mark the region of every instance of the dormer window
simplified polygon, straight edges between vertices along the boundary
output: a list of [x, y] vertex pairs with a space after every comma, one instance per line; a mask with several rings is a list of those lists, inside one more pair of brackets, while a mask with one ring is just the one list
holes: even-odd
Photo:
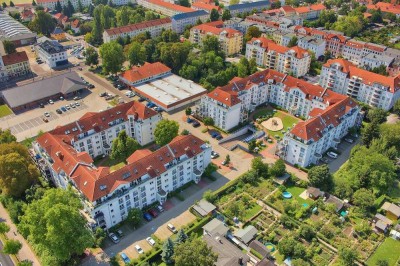
[[108, 187], [105, 185], [100, 185], [100, 190], [103, 191]]

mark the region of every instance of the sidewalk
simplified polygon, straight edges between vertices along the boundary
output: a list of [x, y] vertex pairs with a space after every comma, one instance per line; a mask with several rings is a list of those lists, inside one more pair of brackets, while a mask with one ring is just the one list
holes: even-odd
[[40, 264], [36, 256], [33, 251], [32, 251], [30, 246], [24, 238], [17, 232], [17, 228], [16, 227], [12, 222], [8, 213], [2, 204], [0, 204], [0, 216], [3, 221], [9, 225], [10, 229], [10, 230], [6, 235], [8, 239], [12, 239], [20, 241], [22, 243], [22, 247], [17, 256], [18, 260], [21, 261], [25, 260], [29, 260], [33, 262], [33, 266], [40, 266]]

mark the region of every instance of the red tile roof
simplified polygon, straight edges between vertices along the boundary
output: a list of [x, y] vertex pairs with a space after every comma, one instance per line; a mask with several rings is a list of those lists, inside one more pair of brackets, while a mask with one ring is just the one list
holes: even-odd
[[400, 5], [396, 5], [389, 3], [381, 2], [379, 2], [374, 5], [374, 4], [367, 5], [367, 9], [377, 10], [379, 9], [383, 12], [392, 13], [398, 15], [400, 14]]
[[171, 19], [169, 18], [161, 18], [163, 19], [159, 19], [142, 22], [134, 24], [132, 24], [120, 27], [113, 28], [105, 30], [105, 33], [106, 31], [108, 35], [117, 35], [121, 34], [135, 31], [143, 29], [147, 29], [147, 28], [159, 26], [171, 23]]
[[279, 9], [286, 13], [294, 13], [296, 12], [295, 8], [294, 8], [291, 6], [286, 5], [284, 6], [283, 6]]
[[400, 89], [400, 73], [393, 77], [391, 76], [385, 76], [378, 74], [359, 68], [352, 64], [348, 61], [343, 59], [332, 59], [323, 65], [326, 67], [330, 67], [332, 64], [336, 63], [340, 64], [343, 68], [343, 72], [348, 74], [349, 77], [356, 76], [362, 78], [362, 83], [370, 85], [376, 83], [381, 84], [385, 86], [390, 87], [390, 92], [393, 93]]
[[326, 9], [326, 7], [322, 4], [313, 4], [315, 5], [303, 6], [295, 8], [293, 9], [295, 9], [297, 13], [305, 13], [317, 11], [321, 11]]
[[[219, 35], [223, 33], [225, 33], [226, 37], [231, 38], [235, 36], [236, 35], [242, 36], [244, 34], [243, 33], [237, 30], [235, 30], [231, 28], [222, 28], [218, 26], [214, 26], [214, 25], [210, 23], [206, 23], [194, 27], [190, 30], [197, 30], [201, 32], [202, 34], [211, 33], [215, 35]], [[217, 22], [219, 23], [223, 23], [222, 20], [221, 22]]]
[[21, 18], [24, 19], [31, 18], [35, 15], [34, 14], [31, 10], [32, 9], [25, 9], [25, 11], [24, 9], [22, 13], [21, 11]]
[[317, 108], [310, 112], [310, 116], [313, 115], [315, 116], [306, 121], [303, 121], [294, 126], [290, 133], [299, 138], [306, 141], [312, 140], [317, 141], [323, 136], [322, 131], [330, 125], [336, 127], [342, 122], [339, 120], [353, 108], [357, 106], [357, 103], [352, 99], [348, 97], [344, 97], [342, 100], [329, 106], [324, 110]]
[[77, 19], [75, 19], [71, 24], [71, 28], [78, 28], [80, 24], [80, 21]]
[[152, 63], [148, 63], [146, 62], [143, 66], [139, 67], [135, 66], [132, 67], [132, 69], [128, 70], [121, 74], [121, 77], [127, 80], [132, 83], [157, 75], [170, 72], [171, 70], [170, 68], [163, 64], [159, 62]]
[[28, 57], [25, 51], [21, 51], [23, 52], [17, 52], [10, 54], [2, 56], [2, 59], [5, 66], [11, 65], [15, 64], [29, 61]]
[[215, 9], [219, 12], [223, 11], [222, 10], [220, 7], [212, 4], [209, 4], [201, 2], [196, 2], [194, 3], [193, 3], [191, 7], [195, 9], [197, 9], [206, 10], [211, 12], [213, 10], [211, 9]]
[[292, 50], [296, 53], [296, 57], [300, 59], [310, 55], [308, 51], [304, 49], [297, 46], [292, 47], [288, 47], [277, 44], [275, 42], [264, 37], [260, 37], [258, 38], [253, 38], [247, 43], [251, 44], [255, 41], [260, 41], [261, 43], [261, 47], [269, 51], [270, 50], [283, 54], [287, 52]]
[[218, 87], [211, 92], [207, 94], [207, 96], [213, 99], [230, 107], [234, 106], [240, 103], [241, 102], [237, 95], [234, 95], [228, 92], [227, 92], [219, 87]]
[[178, 5], [167, 2], [165, 2], [161, 0], [147, 0], [147, 1], [156, 5], [161, 6], [168, 9], [185, 13], [190, 12], [192, 12], [196, 10], [186, 7], [185, 7]]

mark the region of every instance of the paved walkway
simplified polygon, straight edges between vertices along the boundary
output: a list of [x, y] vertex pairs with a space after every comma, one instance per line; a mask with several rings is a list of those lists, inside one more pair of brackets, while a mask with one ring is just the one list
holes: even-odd
[[17, 256], [18, 260], [21, 261], [25, 260], [29, 260], [33, 262], [33, 266], [40, 266], [40, 264], [36, 256], [27, 242], [17, 231], [17, 230], [16, 226], [12, 222], [8, 213], [2, 204], [0, 204], [0, 216], [3, 221], [9, 225], [10, 229], [10, 230], [6, 235], [8, 239], [12, 239], [20, 241], [22, 243], [22, 247]]

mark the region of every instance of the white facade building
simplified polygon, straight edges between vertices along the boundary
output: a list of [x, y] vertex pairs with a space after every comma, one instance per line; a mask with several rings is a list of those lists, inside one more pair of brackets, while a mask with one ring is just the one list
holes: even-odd
[[45, 63], [51, 68], [54, 68], [68, 63], [68, 59], [67, 50], [61, 45], [56, 41], [50, 41], [46, 40], [45, 42], [39, 43], [35, 46], [37, 56]]
[[162, 14], [170, 17], [175, 15], [178, 14], [185, 13], [194, 12], [195, 10], [191, 8], [185, 7], [168, 2], [167, 2], [160, 0], [137, 0], [137, 4], [146, 8]]
[[183, 33], [185, 29], [186, 26], [192, 25], [196, 25], [196, 24], [199, 20], [203, 22], [206, 22], [209, 18], [210, 15], [204, 10], [196, 10], [198, 11], [177, 14], [171, 17], [172, 25], [172, 30], [179, 34]]
[[[57, 2], [57, 0], [37, 0], [37, 5], [42, 6], [45, 8], [48, 8], [52, 10], [55, 10]], [[87, 7], [92, 4], [92, 1], [90, 0], [80, 0], [81, 3], [83, 7]], [[79, 7], [79, 0], [70, 0], [75, 10], [76, 9]], [[68, 4], [68, 0], [59, 0], [61, 6], [67, 6]], [[114, 4], [114, 1], [113, 2]]]
[[302, 48], [306, 50], [310, 50], [311, 51], [315, 54], [315, 58], [317, 59], [322, 56], [324, 56], [325, 52], [326, 43], [325, 40], [322, 40], [315, 37], [309, 36], [299, 37], [297, 45]]
[[246, 57], [248, 60], [255, 58], [258, 65], [273, 69], [286, 74], [292, 73], [296, 77], [304, 76], [309, 71], [311, 60], [311, 54], [305, 50], [297, 46], [295, 46], [290, 48], [279, 45], [272, 41], [263, 37], [258, 38], [254, 38], [246, 44]]
[[321, 86], [339, 93], [345, 95], [352, 97], [373, 107], [377, 107], [386, 110], [391, 109], [396, 101], [400, 98], [400, 74], [394, 77], [388, 77], [364, 70], [357, 67], [347, 60], [341, 59], [333, 59], [324, 64], [321, 73], [319, 82]]
[[170, 18], [164, 18], [142, 22], [114, 28], [108, 29], [103, 32], [103, 39], [104, 43], [107, 43], [116, 40], [118, 37], [125, 38], [128, 36], [131, 38], [143, 33], [149, 32], [152, 38], [157, 37], [161, 35], [163, 30], [172, 30], [172, 24]]

